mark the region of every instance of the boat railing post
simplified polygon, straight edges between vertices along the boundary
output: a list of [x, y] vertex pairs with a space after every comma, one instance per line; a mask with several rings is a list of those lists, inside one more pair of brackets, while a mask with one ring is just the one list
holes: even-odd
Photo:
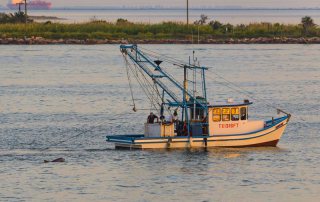
[[188, 109], [186, 103], [185, 106], [185, 112], [186, 110], [185, 114], [186, 112], [185, 116], [186, 114], [186, 119], [187, 133], [189, 141], [190, 147], [191, 145], [191, 140], [192, 142], [190, 131], [190, 120], [188, 116]]
[[209, 125], [210, 127], [209, 122], [209, 111], [207, 106], [206, 111], [206, 116], [207, 116], [206, 120], [207, 118], [206, 122], [207, 132], [207, 136], [211, 135], [210, 134], [210, 129]]

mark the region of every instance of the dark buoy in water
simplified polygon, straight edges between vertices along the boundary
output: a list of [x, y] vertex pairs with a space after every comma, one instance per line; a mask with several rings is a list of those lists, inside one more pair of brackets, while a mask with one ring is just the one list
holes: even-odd
[[52, 161], [44, 160], [44, 163], [49, 163], [54, 162], [52, 163], [61, 162], [65, 162], [65, 159], [63, 158], [60, 158], [56, 159]]

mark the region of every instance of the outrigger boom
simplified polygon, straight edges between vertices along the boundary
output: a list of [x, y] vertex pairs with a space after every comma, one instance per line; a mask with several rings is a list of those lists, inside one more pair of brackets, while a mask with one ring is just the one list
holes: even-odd
[[[121, 45], [120, 48], [126, 62], [128, 79], [130, 85], [130, 73], [135, 77], [155, 109], [159, 109], [161, 121], [156, 123], [153, 122], [145, 123], [145, 129], [144, 134], [132, 135], [120, 135], [107, 136], [107, 141], [115, 143], [116, 148], [133, 148], [140, 149], [171, 148], [204, 147], [241, 147], [264, 146], [276, 146], [284, 131], [291, 115], [286, 113], [285, 116], [267, 121], [259, 120], [248, 120], [248, 108], [252, 103], [245, 99], [243, 103], [235, 104], [229, 102], [223, 105], [210, 105], [207, 99], [207, 94], [205, 73], [208, 68], [200, 66], [194, 58], [192, 65], [189, 57], [189, 64], [177, 63], [172, 64], [183, 68], [184, 72], [183, 78], [183, 82], [179, 82], [176, 77], [168, 73], [166, 69], [160, 66], [163, 61], [159, 60], [159, 56], [152, 53], [148, 53], [136, 45]], [[165, 107], [171, 117], [166, 120], [164, 115]], [[177, 110], [181, 108], [181, 118], [177, 118]], [[188, 80], [189, 75], [188, 71], [191, 71], [193, 81]], [[197, 81], [197, 74], [202, 78], [200, 82]], [[171, 107], [176, 108], [172, 116]], [[167, 59], [166, 62], [172, 63], [173, 59]], [[134, 100], [131, 85], [130, 86], [133, 102]], [[162, 95], [159, 91], [158, 88], [162, 89]], [[196, 89], [201, 88], [201, 93]], [[278, 111], [285, 113], [282, 109]], [[189, 83], [193, 85], [189, 88]]]

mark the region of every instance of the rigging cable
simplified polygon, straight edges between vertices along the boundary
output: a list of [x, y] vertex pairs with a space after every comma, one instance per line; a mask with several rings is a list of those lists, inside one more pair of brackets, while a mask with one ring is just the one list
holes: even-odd
[[[227, 85], [225, 86], [236, 91], [237, 92], [241, 93], [256, 101], [258, 101], [265, 104], [267, 106], [273, 108], [277, 110], [280, 110], [287, 114], [287, 113], [280, 109], [274, 105], [259, 98], [254, 97], [251, 95], [252, 93], [240, 87], [234, 83], [226, 79], [222, 76], [210, 70], [207, 71], [209, 71], [224, 81], [230, 85], [228, 87]], [[212, 79], [214, 79], [213, 77], [207, 76], [208, 77]], [[231, 87], [232, 86], [234, 87]]]
[[[267, 106], [273, 108], [286, 114], [290, 114], [280, 109], [274, 105], [259, 98], [253, 97], [251, 92], [248, 91], [242, 88], [230, 81], [226, 79], [222, 76], [208, 69], [208, 70], [224, 81], [229, 84], [228, 88], [235, 90], [237, 92], [244, 94], [250, 98], [256, 101], [259, 101], [263, 103]], [[163, 56], [170, 59], [162, 59], [165, 61], [171, 64], [180, 66], [185, 65], [183, 61], [179, 60], [176, 59], [169, 56], [163, 55], [165, 54], [160, 54], [154, 51], [143, 48], [139, 48], [150, 52], [152, 53], [148, 53], [143, 51], [141, 51], [145, 54], [155, 57]], [[209, 76], [207, 76], [210, 78], [215, 79]], [[231, 85], [235, 87], [233, 87], [229, 86]], [[175, 64], [175, 63], [179, 63], [180, 64]], [[213, 67], [209, 67], [207, 68], [211, 68]], [[193, 66], [192, 64], [191, 66]]]
[[[159, 102], [157, 103], [155, 102], [154, 93], [150, 92], [148, 86], [153, 86], [150, 83], [144, 76], [140, 71], [143, 71], [139, 69], [141, 68], [137, 68], [135, 63], [133, 68], [131, 64], [132, 63], [128, 63], [128, 67], [130, 68], [133, 73], [134, 76], [138, 82], [143, 91], [149, 100], [150, 102], [157, 111], [158, 109], [156, 105], [158, 104], [160, 106]], [[142, 80], [139, 76], [139, 72], [143, 75]], [[128, 59], [124, 56], [124, 57], [126, 60]]]
[[[169, 59], [166, 59], [160, 58], [164, 61], [170, 64], [178, 66], [183, 67], [185, 66], [184, 62], [173, 58], [168, 60]], [[143, 53], [148, 56], [153, 56], [151, 57], [159, 58], [159, 56], [163, 56], [166, 57], [171, 58], [171, 57], [156, 53], [156, 52], [143, 48], [140, 47], [140, 49], [144, 49], [154, 53], [155, 54], [148, 53], [144, 51], [140, 51]], [[171, 79], [175, 82], [182, 86], [184, 85], [182, 84], [178, 81], [170, 74], [163, 68], [161, 70], [165, 73], [170, 76], [170, 80]], [[188, 90], [187, 90], [185, 91], [188, 92], [191, 96], [192, 92]], [[192, 67], [197, 67], [194, 65], [188, 64], [190, 65], [186, 65]], [[177, 64], [178, 63], [180, 64]]]
[[[158, 89], [157, 88], [156, 82], [153, 83], [153, 86], [146, 77], [142, 69], [141, 68], [137, 68], [135, 63], [134, 62], [135, 67], [139, 70], [141, 74], [144, 78], [147, 83], [149, 88], [152, 89], [153, 89], [154, 93], [157, 95], [157, 99], [162, 101], [162, 98], [160, 94]], [[149, 69], [147, 65], [144, 63], [140, 64], [142, 66], [146, 69]], [[175, 93], [171, 91], [170, 93], [175, 97], [178, 97]], [[176, 81], [171, 75], [171, 80], [172, 78], [175, 82], [179, 83], [180, 82]], [[162, 85], [165, 85], [162, 81], [158, 80], [157, 81], [162, 83]], [[147, 58], [149, 54], [144, 53]], [[162, 71], [166, 73], [167, 72], [166, 71], [162, 69]], [[161, 105], [158, 101], [158, 105], [161, 106]], [[170, 74], [167, 73], [169, 76]], [[169, 113], [171, 113], [170, 111]], [[153, 93], [152, 94], [153, 96]]]
[[[144, 73], [141, 68], [138, 68], [135, 63], [134, 65], [135, 67], [137, 72], [139, 72], [142, 77], [142, 81], [145, 87], [144, 87], [145, 89], [149, 94], [151, 102], [153, 102], [155, 106], [156, 104], [160, 107], [161, 105], [159, 101], [161, 98], [160, 99], [160, 94], [157, 94], [157, 93], [154, 87], [154, 83], [153, 85], [146, 77]], [[137, 75], [138, 77], [138, 74]], [[149, 90], [150, 89], [152, 90]]]
[[[139, 83], [144, 92], [150, 101], [151, 103], [151, 109], [153, 104], [155, 107], [156, 103], [160, 108], [161, 105], [159, 101], [161, 101], [162, 104], [163, 102], [162, 97], [158, 89], [157, 83], [154, 80], [153, 84], [147, 79], [144, 71], [139, 67], [137, 67], [137, 64], [133, 63], [135, 70], [134, 69], [128, 61], [127, 57], [123, 54], [124, 57], [127, 62], [126, 64], [128, 65]], [[144, 63], [143, 63], [138, 64], [146, 69], [149, 69], [149, 67]], [[168, 113], [171, 114], [173, 114], [172, 113], [169, 108], [165, 108]], [[175, 93], [171, 92], [170, 93], [175, 97], [177, 97]], [[140, 78], [138, 72], [139, 72], [143, 79], [138, 79]], [[162, 81], [158, 80], [157, 81], [162, 83], [162, 85], [165, 85]], [[176, 81], [177, 83], [179, 82], [177, 81]]]
[[129, 86], [132, 100], [133, 104], [133, 111], [135, 112], [137, 111], [134, 98], [133, 93], [132, 87], [131, 80], [129, 72], [128, 63], [128, 61], [125, 57], [125, 63], [126, 63], [125, 67], [126, 65], [126, 70], [128, 81]]

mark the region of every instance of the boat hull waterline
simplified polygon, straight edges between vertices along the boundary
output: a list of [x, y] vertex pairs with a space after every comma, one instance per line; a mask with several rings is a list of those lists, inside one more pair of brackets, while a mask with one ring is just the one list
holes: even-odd
[[276, 147], [286, 128], [288, 121], [289, 123], [290, 116], [285, 116], [280, 118], [272, 120], [266, 122], [266, 127], [261, 130], [249, 133], [244, 134], [224, 135], [204, 136], [200, 136], [188, 137], [184, 136], [153, 138], [147, 138], [142, 135], [129, 135], [107, 136], [107, 141], [114, 143], [116, 148], [139, 149], [153, 149], [188, 148], [198, 148], [221, 147]]

